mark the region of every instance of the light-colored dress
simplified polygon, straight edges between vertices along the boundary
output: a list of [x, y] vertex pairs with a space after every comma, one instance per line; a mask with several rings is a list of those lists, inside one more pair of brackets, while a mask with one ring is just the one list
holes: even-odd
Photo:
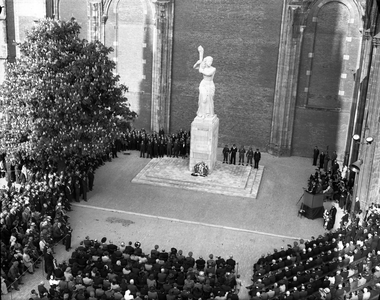
[[201, 117], [212, 116], [214, 115], [214, 102], [213, 100], [215, 92], [215, 86], [213, 80], [211, 80], [203, 79], [200, 84], [199, 87], [199, 96], [198, 107], [197, 116]]

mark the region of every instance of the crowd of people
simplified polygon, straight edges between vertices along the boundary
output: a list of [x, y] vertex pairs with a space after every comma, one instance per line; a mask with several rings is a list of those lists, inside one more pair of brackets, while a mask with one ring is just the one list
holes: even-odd
[[94, 171], [108, 159], [108, 154], [103, 155], [95, 156], [79, 156], [75, 155], [62, 162], [65, 167], [62, 171], [60, 164], [49, 161], [43, 164], [27, 160], [12, 160], [4, 154], [0, 157], [2, 168], [1, 179], [6, 178], [7, 184], [0, 189], [0, 201], [1, 211], [0, 215], [1, 233], [1, 271], [2, 293], [7, 292], [10, 287], [18, 291], [22, 276], [26, 272], [33, 273], [43, 259], [45, 271], [48, 275], [52, 273], [54, 268], [53, 263], [53, 246], [60, 241], [65, 245], [67, 252], [71, 247], [71, 230], [67, 213], [71, 208], [71, 202], [87, 201], [87, 193], [92, 190], [94, 182]]
[[307, 241], [301, 240], [280, 250], [274, 249], [273, 253], [264, 254], [253, 266], [254, 275], [252, 279], [253, 284], [249, 286], [251, 299], [335, 299], [339, 300], [348, 299], [369, 299], [380, 292], [380, 205], [372, 204], [363, 217], [364, 222], [358, 217], [350, 223], [345, 223], [338, 229]]
[[140, 152], [140, 157], [145, 158], [161, 158], [165, 156], [170, 157], [180, 157], [185, 158], [189, 156], [190, 150], [190, 132], [184, 131], [183, 129], [179, 129], [177, 133], [169, 134], [165, 134], [163, 127], [157, 132], [148, 133], [143, 127], [141, 130], [133, 129], [127, 129], [125, 133], [123, 133], [116, 145], [116, 150], [120, 149], [124, 151], [127, 150], [136, 150]]
[[155, 245], [151, 251], [144, 252], [139, 242], [116, 245], [104, 237], [100, 241], [86, 237], [72, 254], [69, 260], [56, 265], [54, 271], [49, 280], [50, 289], [38, 287], [40, 298], [47, 294], [48, 299], [88, 299], [92, 300], [101, 299], [163, 299], [167, 300], [184, 299], [238, 299], [237, 295], [241, 286], [241, 282], [235, 271], [237, 264], [231, 255], [227, 260], [219, 256], [215, 257], [211, 254], [206, 260], [202, 257], [194, 258], [192, 251], [185, 255], [182, 250], [172, 248], [168, 252]]
[[[135, 150], [140, 151], [140, 157], [187, 157], [190, 147], [190, 133], [179, 130], [176, 134], [166, 135], [162, 129], [159, 133], [149, 133], [143, 130], [129, 130], [102, 155], [92, 156], [73, 156], [60, 163], [47, 160], [42, 166], [27, 160], [11, 160], [4, 155], [0, 159], [0, 178], [7, 178], [7, 186], [0, 190], [1, 204], [0, 222], [1, 226], [1, 288], [4, 295], [11, 289], [19, 290], [23, 273], [33, 274], [42, 260], [50, 287], [46, 288], [43, 282], [31, 292], [30, 299], [162, 299], [170, 300], [179, 299], [237, 299], [241, 286], [241, 281], [235, 269], [236, 263], [231, 255], [227, 260], [210, 254], [207, 260], [202, 257], [195, 259], [190, 251], [186, 257], [181, 250], [174, 248], [167, 252], [157, 245], [147, 254], [143, 253], [140, 242], [116, 245], [104, 238], [100, 242], [87, 237], [73, 253], [69, 261], [58, 264], [54, 257], [54, 244], [63, 243], [68, 252], [71, 248], [71, 230], [67, 213], [71, 208], [71, 202], [87, 201], [87, 193], [93, 188], [95, 170], [113, 157], [117, 157], [118, 151]], [[380, 205], [372, 205], [367, 211], [362, 224], [359, 219], [343, 220], [340, 228], [306, 242], [302, 240], [261, 257], [254, 266], [253, 284], [248, 287], [251, 299], [340, 299], [342, 294], [348, 299], [365, 298], [377, 290], [365, 284], [369, 282], [378, 283], [380, 276]], [[319, 169], [310, 177], [308, 191], [314, 193], [325, 193], [327, 197], [348, 210], [347, 194], [352, 186], [338, 168]], [[228, 152], [223, 150], [224, 157], [233, 153], [227, 148]], [[239, 163], [244, 164], [244, 158], [239, 157]], [[363, 213], [357, 208], [358, 214]]]

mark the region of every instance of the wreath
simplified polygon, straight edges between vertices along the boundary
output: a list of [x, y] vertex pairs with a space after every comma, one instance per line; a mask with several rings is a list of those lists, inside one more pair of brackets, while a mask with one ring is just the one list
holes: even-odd
[[203, 162], [199, 162], [201, 163], [197, 163], [194, 167], [194, 172], [191, 174], [194, 176], [202, 176], [204, 177], [208, 175], [209, 173], [209, 169], [207, 165]]

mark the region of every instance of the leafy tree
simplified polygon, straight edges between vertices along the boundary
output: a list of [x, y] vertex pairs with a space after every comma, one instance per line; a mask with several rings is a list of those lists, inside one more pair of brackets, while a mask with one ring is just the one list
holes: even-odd
[[27, 33], [26, 40], [19, 45], [21, 56], [13, 63], [8, 63], [6, 67], [6, 77], [0, 89], [0, 111], [2, 115], [0, 122], [0, 152], [16, 159], [21, 157], [32, 159], [50, 158], [56, 160], [72, 154], [88, 155], [102, 153], [120, 134], [119, 125], [135, 117], [135, 113], [131, 111], [125, 97], [126, 87], [118, 83], [119, 77], [114, 74], [115, 63], [109, 59], [109, 55], [112, 50], [99, 42], [90, 42], [79, 39], [80, 25], [73, 19], [67, 22], [48, 19], [41, 21]]

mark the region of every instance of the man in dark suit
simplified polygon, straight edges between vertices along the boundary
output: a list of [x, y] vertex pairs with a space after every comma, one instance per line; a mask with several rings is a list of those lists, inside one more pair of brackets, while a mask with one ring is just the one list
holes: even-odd
[[259, 150], [260, 149], [256, 149], [255, 153], [254, 154], [254, 168], [258, 169], [260, 158], [261, 160], [261, 154]]
[[317, 146], [315, 146], [313, 153], [313, 166], [316, 166], [317, 164], [317, 162], [319, 154], [319, 150]]
[[320, 155], [319, 156], [319, 169], [323, 169], [324, 165], [325, 156], [326, 156], [324, 152], [322, 151]]
[[226, 146], [224, 147], [222, 152], [223, 154], [223, 163], [227, 163], [228, 165], [228, 161], [229, 151], [228, 145], [224, 145]]
[[230, 164], [234, 164], [235, 166], [236, 162], [236, 154], [238, 150], [235, 144], [234, 143], [230, 150], [231, 155], [230, 156]]

